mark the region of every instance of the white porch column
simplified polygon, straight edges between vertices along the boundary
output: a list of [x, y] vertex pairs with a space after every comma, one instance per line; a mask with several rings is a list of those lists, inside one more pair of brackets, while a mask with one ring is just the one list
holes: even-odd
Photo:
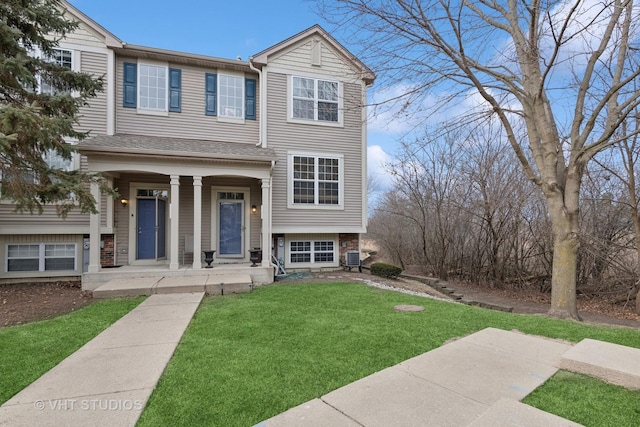
[[201, 269], [202, 265], [200, 260], [201, 248], [201, 244], [202, 212], [202, 176], [193, 176], [194, 204], [193, 203], [194, 213], [194, 221], [193, 228], [194, 232], [193, 239], [193, 269], [196, 270]]
[[179, 175], [171, 175], [170, 180], [171, 185], [170, 204], [170, 259], [169, 270], [179, 270], [179, 188]]
[[260, 212], [261, 212], [262, 226], [262, 241], [261, 245], [262, 249], [262, 267], [269, 267], [271, 264], [271, 250], [272, 244], [271, 225], [272, 225], [271, 218], [271, 178], [262, 179], [262, 206]]
[[100, 223], [100, 209], [101, 193], [99, 188], [99, 184], [95, 182], [91, 182], [90, 187], [91, 193], [95, 200], [98, 213], [94, 214], [90, 214], [90, 238], [89, 259], [88, 272], [93, 273], [100, 271], [100, 242], [101, 238]]

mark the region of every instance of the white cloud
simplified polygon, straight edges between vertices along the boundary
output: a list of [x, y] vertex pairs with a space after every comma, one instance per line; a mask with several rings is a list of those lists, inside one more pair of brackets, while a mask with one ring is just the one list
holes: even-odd
[[407, 105], [408, 99], [407, 94], [411, 93], [414, 89], [413, 85], [409, 83], [402, 83], [391, 86], [384, 87], [377, 90], [373, 90], [369, 93], [368, 122], [368, 128], [370, 131], [388, 134], [403, 135], [412, 132], [424, 122], [424, 116], [417, 115], [415, 111], [429, 111], [436, 100], [437, 99], [427, 95], [417, 103], [413, 99], [411, 105]]
[[381, 146], [377, 145], [367, 146], [368, 166], [368, 174], [380, 191], [384, 191], [391, 187], [392, 181], [392, 176], [386, 169], [386, 165], [390, 162], [391, 158], [389, 154], [385, 152]]

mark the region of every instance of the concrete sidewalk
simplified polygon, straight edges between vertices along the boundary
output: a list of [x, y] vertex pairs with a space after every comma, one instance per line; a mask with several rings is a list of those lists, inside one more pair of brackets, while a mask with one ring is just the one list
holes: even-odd
[[[561, 367], [582, 372], [598, 372], [604, 380], [624, 377], [624, 384], [634, 384], [640, 377], [640, 350], [587, 340], [573, 346], [569, 343], [496, 329], [488, 328], [383, 370], [315, 399], [300, 405], [261, 423], [255, 427], [330, 426], [334, 427], [361, 426], [371, 427], [384, 426], [472, 426], [476, 427], [525, 426], [574, 426], [578, 424], [523, 404], [519, 401], [541, 385]], [[607, 369], [598, 369], [603, 363]]]
[[0, 407], [0, 426], [131, 426], [135, 425], [160, 377], [173, 354], [185, 330], [203, 297], [204, 292], [178, 294], [152, 295], [141, 304]]

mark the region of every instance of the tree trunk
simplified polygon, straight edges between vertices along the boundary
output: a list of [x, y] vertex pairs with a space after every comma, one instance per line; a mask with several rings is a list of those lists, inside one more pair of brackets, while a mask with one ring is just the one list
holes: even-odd
[[554, 236], [552, 275], [552, 289], [550, 315], [559, 318], [571, 318], [577, 320], [581, 320], [577, 310], [576, 283], [577, 258], [579, 245], [578, 236], [578, 214], [577, 209], [570, 213], [563, 201], [563, 197], [557, 193], [547, 197]]
[[555, 238], [554, 243], [554, 248], [552, 272], [552, 289], [550, 315], [561, 318], [572, 318], [577, 320], [581, 320], [577, 310], [576, 287], [576, 276], [578, 244], [577, 237], [564, 237], [560, 236]]

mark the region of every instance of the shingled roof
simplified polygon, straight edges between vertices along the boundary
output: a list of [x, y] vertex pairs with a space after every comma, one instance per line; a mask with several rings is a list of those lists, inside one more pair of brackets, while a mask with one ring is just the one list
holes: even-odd
[[244, 161], [275, 161], [278, 157], [273, 149], [258, 147], [253, 144], [222, 142], [210, 140], [202, 140], [125, 134], [117, 134], [112, 136], [101, 135], [86, 139], [77, 145], [81, 153], [88, 155], [93, 153], [124, 154], [135, 154], [139, 155], [191, 157], [202, 159], [214, 159]]

